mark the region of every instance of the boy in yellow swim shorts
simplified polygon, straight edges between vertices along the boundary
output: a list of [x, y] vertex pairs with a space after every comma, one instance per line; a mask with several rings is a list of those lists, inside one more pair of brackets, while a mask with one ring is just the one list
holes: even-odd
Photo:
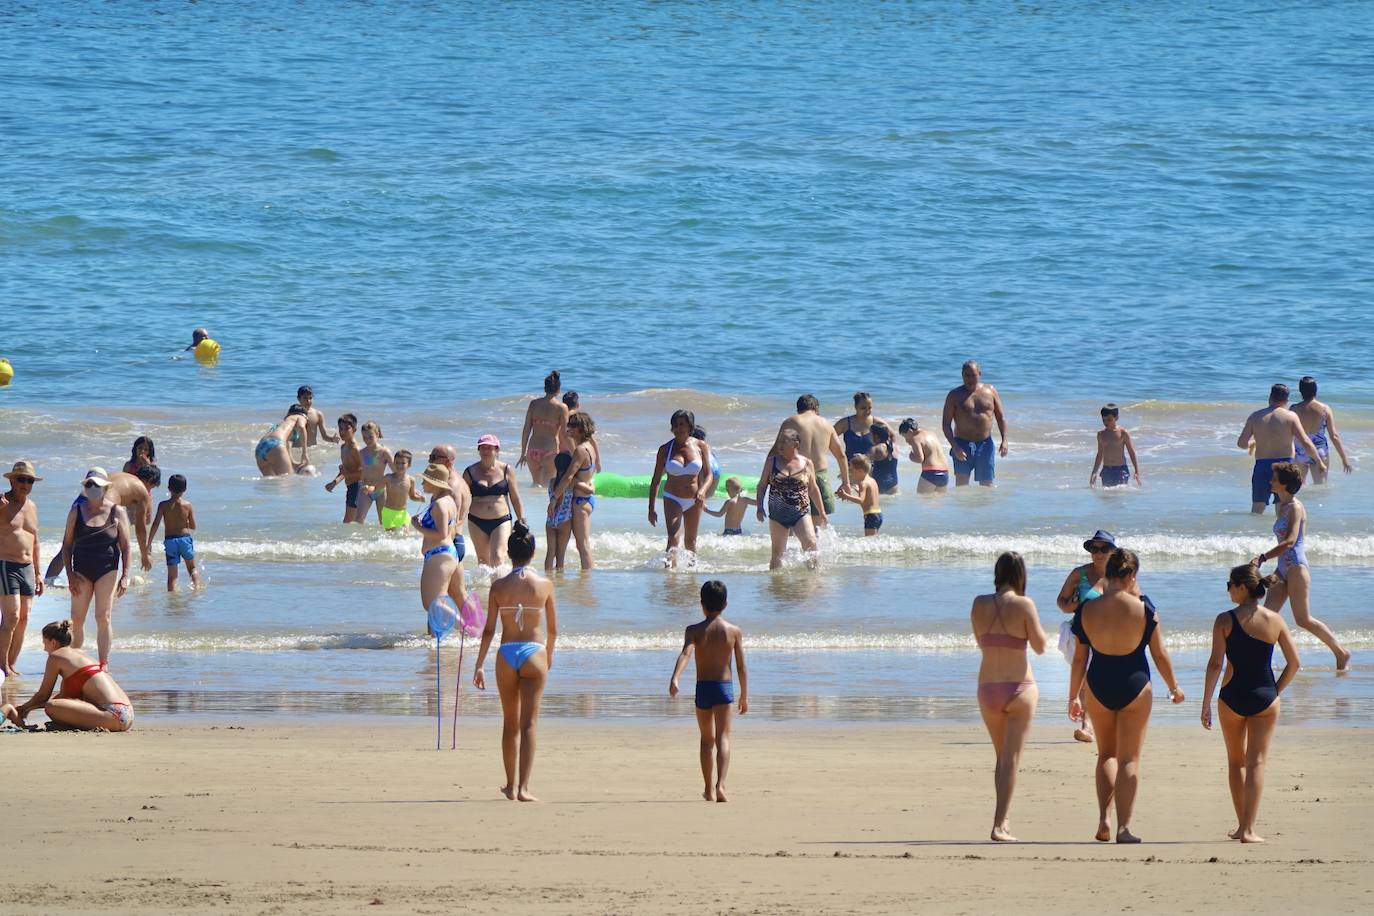
[[407, 450], [398, 450], [392, 455], [393, 472], [384, 476], [384, 487], [385, 491], [380, 512], [384, 530], [390, 531], [408, 527], [411, 522], [406, 500], [426, 501], [426, 497], [417, 490], [414, 478], [408, 474], [413, 460], [412, 454]]

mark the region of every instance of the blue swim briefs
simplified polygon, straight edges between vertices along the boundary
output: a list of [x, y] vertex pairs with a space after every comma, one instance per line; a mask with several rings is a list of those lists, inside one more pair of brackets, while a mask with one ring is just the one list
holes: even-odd
[[195, 562], [195, 553], [192, 535], [186, 534], [177, 536], [169, 536], [164, 539], [164, 549], [167, 566], [176, 566], [183, 559], [190, 563]]
[[734, 698], [733, 681], [717, 681], [697, 680], [695, 691], [695, 704], [698, 709], [710, 709], [716, 706], [733, 704]]

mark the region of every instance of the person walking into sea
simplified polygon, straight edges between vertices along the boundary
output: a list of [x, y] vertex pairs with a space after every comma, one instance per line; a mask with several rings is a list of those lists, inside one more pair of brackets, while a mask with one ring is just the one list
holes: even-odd
[[[1077, 567], [1068, 574], [1056, 599], [1056, 604], [1062, 612], [1073, 616], [1084, 602], [1102, 596], [1106, 586], [1106, 564], [1108, 558], [1117, 545], [1113, 533], [1099, 529], [1088, 539], [1083, 542], [1083, 548], [1090, 554], [1090, 562]], [[1073, 617], [1064, 621], [1060, 629], [1060, 644], [1071, 657], [1077, 642], [1072, 632]], [[1094, 738], [1091, 724], [1086, 720], [1086, 712], [1072, 736], [1080, 742], [1092, 742]], [[1080, 689], [1079, 700], [1083, 696]]]
[[899, 432], [910, 448], [909, 459], [922, 468], [917, 485], [917, 494], [925, 494], [947, 491], [949, 483], [949, 470], [938, 437], [930, 430], [922, 428], [915, 418], [909, 417], [900, 422]]
[[[111, 498], [126, 511], [126, 524], [131, 524], [139, 547], [141, 568], [146, 571], [153, 569], [149, 532], [155, 509], [153, 491], [161, 482], [161, 472], [157, 465], [147, 464], [139, 468], [137, 475], [119, 472], [107, 476], [103, 469], [98, 469], [100, 478], [108, 480], [108, 491]], [[67, 564], [63, 549], [59, 550], [50, 562], [44, 577], [48, 584], [52, 583]], [[84, 490], [72, 504], [74, 508], [85, 500]]]
[[466, 597], [463, 568], [452, 540], [458, 525], [458, 514], [447, 469], [437, 464], [429, 464], [421, 476], [422, 490], [432, 498], [424, 512], [412, 516], [411, 525], [422, 537], [422, 565], [420, 585], [421, 608], [428, 612], [434, 601], [445, 594], [453, 601], [455, 609], [461, 606]]
[[[308, 473], [311, 467], [306, 443], [307, 409], [299, 404], [292, 404], [283, 418], [256, 443], [254, 450], [255, 462], [263, 477], [286, 476], [295, 473]], [[299, 448], [299, 459], [293, 461], [289, 447], [289, 442]]]
[[703, 440], [694, 438], [695, 418], [690, 410], [680, 409], [671, 414], [670, 425], [673, 437], [658, 448], [648, 495], [648, 520], [655, 528], [658, 520], [657, 503], [660, 482], [666, 473], [662, 494], [667, 541], [665, 561], [667, 566], [674, 568], [678, 565], [679, 544], [686, 549], [688, 565], [695, 565], [697, 538], [703, 506], [713, 484], [710, 468], [710, 446]]
[[1326, 484], [1329, 467], [1329, 447], [1334, 444], [1345, 473], [1349, 474], [1354, 470], [1346, 455], [1341, 438], [1335, 427], [1334, 414], [1329, 405], [1317, 400], [1318, 384], [1312, 376], [1304, 376], [1298, 384], [1302, 401], [1292, 408], [1316, 450], [1316, 454], [1327, 467], [1319, 467], [1311, 453], [1307, 451], [1303, 444], [1295, 440], [1294, 445], [1295, 458], [1305, 475], [1310, 468], [1314, 484]]
[[1135, 593], [1139, 561], [1133, 552], [1118, 547], [1110, 556], [1106, 564], [1107, 585], [1103, 596], [1086, 601], [1075, 615], [1073, 630], [1078, 640], [1069, 685], [1069, 717], [1078, 722], [1084, 703], [1078, 698], [1086, 679], [1086, 706], [1093, 723], [1098, 751], [1095, 777], [1099, 818], [1095, 839], [1104, 843], [1113, 837], [1108, 809], [1114, 801], [1117, 819], [1116, 843], [1140, 843], [1129, 827], [1139, 784], [1139, 761], [1153, 701], [1150, 670], [1146, 650], [1155, 661], [1176, 705], [1186, 698], [1178, 686], [1152, 601]]
[[1237, 440], [1237, 447], [1248, 450], [1253, 440], [1255, 457], [1251, 480], [1253, 514], [1263, 514], [1273, 495], [1271, 484], [1271, 470], [1276, 463], [1293, 461], [1295, 454], [1295, 445], [1300, 446], [1324, 475], [1327, 469], [1325, 461], [1307, 434], [1298, 415], [1288, 409], [1290, 392], [1288, 386], [1279, 383], [1272, 386], [1268, 406], [1250, 414]]
[[[590, 570], [595, 566], [590, 542], [591, 518], [596, 506], [594, 477], [595, 473], [595, 423], [587, 413], [578, 411], [569, 418], [568, 426], [573, 438], [574, 446], [569, 462], [550, 491], [547, 528], [555, 567], [561, 570], [563, 566], [569, 537], [576, 543], [582, 570]], [[546, 552], [546, 570], [549, 564]]]
[[[1203, 727], [1210, 730], [1213, 724], [1212, 699], [1226, 659], [1226, 677], [1221, 687], [1219, 710], [1228, 763], [1228, 782], [1238, 825], [1228, 836], [1246, 843], [1265, 842], [1254, 830], [1264, 779], [1264, 768], [1280, 710], [1279, 696], [1292, 681], [1301, 666], [1296, 646], [1282, 616], [1256, 603], [1279, 581], [1277, 573], [1263, 578], [1253, 564], [1232, 568], [1227, 582], [1228, 597], [1237, 606], [1219, 615], [1214, 622], [1212, 653], [1207, 665], [1201, 719]], [[1272, 654], [1277, 643], [1285, 657], [1285, 667], [1276, 682], [1272, 667]]]
[[[999, 394], [992, 385], [981, 382], [981, 369], [975, 360], [967, 360], [961, 368], [963, 384], [949, 391], [945, 399], [942, 421], [944, 435], [950, 444], [957, 486], [968, 485], [971, 476], [982, 486], [995, 487], [995, 462], [998, 455], [1005, 457], [1008, 453], [1008, 428]], [[1000, 444], [994, 449], [991, 432], [994, 421], [998, 427]]]
[[129, 584], [130, 548], [128, 516], [111, 491], [111, 483], [103, 468], [89, 469], [83, 483], [83, 497], [69, 510], [64, 531], [62, 546], [71, 603], [73, 646], [80, 649], [84, 644], [84, 624], [93, 601], [95, 606], [99, 663], [102, 669], [107, 666], [112, 644], [112, 618], [115, 601], [125, 593]]
[[514, 568], [505, 576], [492, 583], [487, 604], [489, 611], [482, 636], [472, 684], [479, 690], [486, 689], [484, 666], [499, 620], [502, 632], [494, 670], [503, 713], [502, 749], [505, 783], [501, 790], [507, 799], [528, 802], [538, 801], [529, 788], [536, 747], [536, 727], [542, 695], [553, 663], [557, 629], [556, 602], [552, 583], [528, 568], [536, 549], [534, 538], [524, 521], [516, 521], [506, 548]]
[[1334, 653], [1338, 672], [1347, 669], [1351, 656], [1325, 624], [1310, 614], [1311, 575], [1305, 552], [1306, 507], [1295, 497], [1302, 487], [1303, 475], [1296, 462], [1275, 463], [1271, 469], [1271, 488], [1277, 499], [1276, 519], [1272, 529], [1278, 542], [1275, 547], [1257, 556], [1252, 562], [1258, 569], [1270, 558], [1278, 559], [1277, 574], [1281, 581], [1269, 588], [1265, 603], [1266, 607], [1277, 612], [1281, 610], [1286, 602], [1291, 602], [1295, 622], [1315, 636]]
[[363, 422], [360, 432], [364, 444], [360, 450], [362, 465], [361, 491], [359, 501], [360, 506], [356, 520], [361, 524], [366, 522], [369, 507], [375, 505], [379, 525], [383, 523], [381, 510], [385, 499], [386, 477], [392, 469], [393, 453], [379, 442], [384, 437], [380, 426], [374, 421]]
[[363, 469], [363, 457], [356, 438], [358, 423], [355, 414], [347, 413], [338, 418], [337, 427], [340, 438], [340, 461], [336, 475], [325, 486], [326, 492], [332, 492], [341, 481], [345, 484], [345, 507], [342, 524], [364, 524], [366, 507], [361, 500]]
[[1140, 487], [1142, 480], [1138, 460], [1129, 431], [1119, 425], [1120, 409], [1116, 404], [1110, 403], [1101, 408], [1100, 413], [1103, 429], [1096, 432], [1097, 449], [1089, 481], [1090, 488], [1100, 479], [1103, 488], [1124, 486], [1130, 482], [1131, 472], [1126, 463], [1128, 454], [1135, 471], [1135, 483]]
[[44, 593], [44, 583], [35, 573], [41, 565], [38, 517], [35, 503], [31, 498], [33, 486], [42, 479], [31, 462], [21, 459], [4, 476], [9, 482], [9, 490], [0, 497], [0, 673], [7, 677], [20, 675], [17, 664], [34, 598]]
[[835, 428], [819, 414], [820, 404], [813, 394], [804, 394], [797, 399], [795, 414], [782, 421], [774, 444], [767, 457], [769, 459], [781, 453], [782, 434], [788, 431], [796, 433], [800, 454], [810, 462], [815, 483], [821, 498], [811, 503], [810, 510], [815, 526], [824, 527], [828, 522], [828, 516], [835, 512], [836, 506], [834, 495], [829, 483], [828, 468], [829, 458], [833, 457], [838, 467], [842, 491], [851, 492], [847, 457]]
[[[811, 515], [822, 498], [813, 464], [801, 451], [800, 434], [794, 429], [785, 429], [778, 436], [778, 454], [770, 454], [763, 466], [755, 496], [758, 522], [769, 521], [771, 544], [770, 570], [780, 569], [790, 533], [796, 534], [809, 567], [814, 568], [817, 539]], [[828, 522], [826, 509], [822, 508], [818, 517], [822, 526]]]
[[517, 466], [528, 466], [534, 486], [545, 486], [555, 476], [555, 457], [559, 451], [559, 438], [565, 427], [571, 411], [560, 399], [561, 384], [560, 373], [555, 369], [544, 380], [544, 396], [533, 400], [528, 405], [520, 438], [521, 451]]
[[[134, 720], [133, 707], [128, 696], [109, 673], [104, 662], [97, 663], [75, 645], [75, 624], [70, 619], [46, 624], [41, 631], [43, 649], [48, 655], [42, 682], [32, 698], [17, 706], [5, 703], [0, 709], [0, 713], [17, 727], [24, 728], [27, 715], [41, 706], [53, 724], [70, 729], [122, 732], [131, 728]], [[57, 697], [51, 696], [60, 677], [62, 685]]]
[[478, 462], [469, 465], [461, 475], [471, 494], [472, 504], [467, 519], [475, 557], [479, 563], [494, 570], [502, 564], [512, 521], [524, 518], [523, 505], [518, 487], [517, 476], [512, 466], [499, 460], [501, 444], [499, 438], [492, 434], [483, 434], [477, 440]]
[[994, 567], [994, 593], [975, 597], [970, 614], [972, 630], [982, 655], [977, 690], [980, 712], [997, 756], [994, 777], [996, 800], [991, 839], [1000, 842], [1016, 842], [1009, 828], [1008, 812], [1019, 766], [1019, 760], [1034, 714], [1039, 694], [1026, 653], [1027, 646], [1038, 655], [1043, 654], [1048, 642], [1034, 603], [1026, 594], [1026, 569], [1022, 556], [1014, 551], [1001, 554]]

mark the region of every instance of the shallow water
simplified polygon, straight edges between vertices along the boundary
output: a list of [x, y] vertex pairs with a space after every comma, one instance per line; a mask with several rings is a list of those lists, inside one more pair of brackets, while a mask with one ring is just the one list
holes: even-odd
[[[555, 366], [595, 417], [608, 470], [647, 474], [672, 409], [695, 409], [728, 474], [752, 474], [797, 393], [815, 390], [828, 417], [845, 414], [854, 389], [873, 391], [880, 415], [934, 424], [963, 359], [976, 355], [1005, 398], [1013, 433], [996, 490], [917, 499], [910, 464], [879, 539], [860, 539], [857, 508], [842, 506], [817, 570], [768, 575], [765, 530], [751, 521], [747, 538], [704, 537], [696, 572], [664, 573], [642, 501], [601, 499], [595, 520], [598, 573], [562, 580], [563, 638], [547, 710], [572, 715], [661, 714], [670, 663], [704, 576], [724, 577], [752, 652], [756, 710], [779, 716], [969, 718], [976, 661], [965, 617], [1001, 549], [1022, 550], [1048, 628], [1060, 622], [1052, 597], [1092, 529], [1107, 527], [1139, 553], [1186, 683], [1197, 692], [1210, 618], [1224, 608], [1224, 570], [1270, 544], [1269, 521], [1248, 515], [1249, 462], [1234, 436], [1273, 382], [1315, 374], [1357, 460], [1374, 432], [1374, 358], [1366, 340], [1372, 211], [1356, 205], [1374, 190], [1362, 61], [1374, 33], [1374, 8], [1353, 2], [1286, 11], [1255, 4], [987, 8], [820, 3], [752, 15], [711, 4], [299, 4], [287, 11], [242, 4], [125, 7], [72, 2], [14, 7], [3, 14], [6, 155], [0, 158], [0, 297], [20, 321], [0, 343], [17, 376], [0, 394], [0, 460], [35, 459], [46, 479], [36, 491], [47, 555], [84, 468], [120, 465], [135, 435], [153, 435], [164, 472], [189, 476], [209, 586], [201, 595], [164, 595], [159, 567], [118, 608], [116, 665], [142, 705], [161, 710], [332, 709], [422, 713], [432, 700], [433, 655], [419, 636], [416, 540], [338, 528], [341, 500], [312, 480], [257, 480], [251, 445], [307, 382], [331, 418], [347, 409], [382, 422], [388, 445], [416, 451], [497, 431], [511, 452], [526, 401]], [[1334, 678], [1324, 649], [1302, 636], [1305, 664], [1286, 715], [1368, 723], [1373, 482], [1364, 471], [1306, 491], [1315, 608], [1357, 652], [1355, 673]], [[1144, 462], [1145, 487], [1105, 493], [1086, 489], [1099, 405], [1118, 401]], [[193, 325], [206, 324], [225, 347], [219, 365], [199, 366], [179, 353]], [[1065, 666], [1050, 656], [1035, 665], [1049, 703], [1063, 688]], [[61, 592], [38, 602], [35, 623], [66, 614]], [[33, 633], [22, 667], [38, 669]]]

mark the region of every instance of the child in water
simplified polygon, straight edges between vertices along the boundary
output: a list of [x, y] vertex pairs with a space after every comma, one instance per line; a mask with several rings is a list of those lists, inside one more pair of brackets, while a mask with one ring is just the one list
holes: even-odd
[[370, 506], [377, 504], [378, 523], [382, 523], [381, 511], [386, 486], [385, 479], [392, 465], [393, 455], [389, 449], [379, 444], [384, 435], [378, 423], [372, 421], [363, 422], [360, 432], [364, 445], [360, 451], [363, 466], [362, 471], [362, 486], [359, 509], [356, 520], [360, 523], [365, 522]]
[[864, 533], [865, 537], [877, 535], [883, 523], [881, 510], [878, 484], [870, 474], [872, 465], [868, 458], [863, 455], [854, 455], [849, 462], [851, 483], [853, 484], [854, 494], [840, 493], [835, 494], [843, 499], [860, 505], [864, 515]]
[[1109, 403], [1102, 408], [1100, 412], [1104, 429], [1097, 433], [1097, 451], [1089, 482], [1091, 488], [1098, 479], [1099, 473], [1104, 488], [1128, 485], [1132, 474], [1127, 466], [1126, 458], [1127, 453], [1134, 468], [1136, 483], [1140, 486], [1141, 476], [1137, 457], [1129, 432], [1118, 425], [1120, 409], [1116, 404]]
[[338, 434], [341, 441], [338, 474], [324, 486], [327, 492], [332, 492], [341, 480], [346, 484], [346, 499], [343, 523], [363, 523], [365, 519], [365, 507], [360, 505], [360, 496], [363, 467], [362, 455], [355, 438], [358, 427], [356, 416], [350, 413], [340, 416], [337, 422]]
[[389, 531], [408, 527], [410, 522], [407, 500], [424, 502], [427, 498], [417, 490], [414, 478], [408, 474], [413, 460], [412, 452], [403, 449], [395, 452], [392, 458], [393, 472], [387, 475], [384, 480], [385, 493], [380, 511], [383, 529]]
[[164, 548], [167, 571], [167, 592], [175, 591], [179, 561], [185, 560], [193, 589], [198, 589], [200, 582], [198, 570], [195, 563], [195, 554], [192, 533], [197, 527], [192, 504], [183, 498], [187, 485], [187, 480], [182, 474], [172, 474], [168, 481], [168, 490], [170, 498], [159, 503], [149, 534], [149, 542], [153, 539], [160, 525], [165, 524]]
[[703, 507], [703, 511], [714, 517], [725, 517], [723, 535], [728, 536], [743, 535], [742, 523], [749, 507], [756, 504], [755, 499], [742, 495], [742, 487], [737, 477], [731, 477], [726, 480], [725, 485], [728, 497], [718, 510]]
[[[675, 664], [669, 687], [670, 696], [678, 696], [680, 676], [694, 652], [696, 657], [695, 707], [700, 736], [699, 757], [705, 788], [702, 796], [706, 801], [726, 802], [725, 783], [730, 761], [729, 741], [732, 718], [732, 704], [735, 700], [731, 663], [737, 667], [739, 683], [738, 705], [741, 716], [747, 713], [747, 674], [740, 629], [722, 617], [728, 598], [726, 586], [720, 580], [709, 580], [701, 586], [700, 597], [704, 620], [686, 628], [683, 648]], [[713, 780], [713, 752], [715, 775]]]

